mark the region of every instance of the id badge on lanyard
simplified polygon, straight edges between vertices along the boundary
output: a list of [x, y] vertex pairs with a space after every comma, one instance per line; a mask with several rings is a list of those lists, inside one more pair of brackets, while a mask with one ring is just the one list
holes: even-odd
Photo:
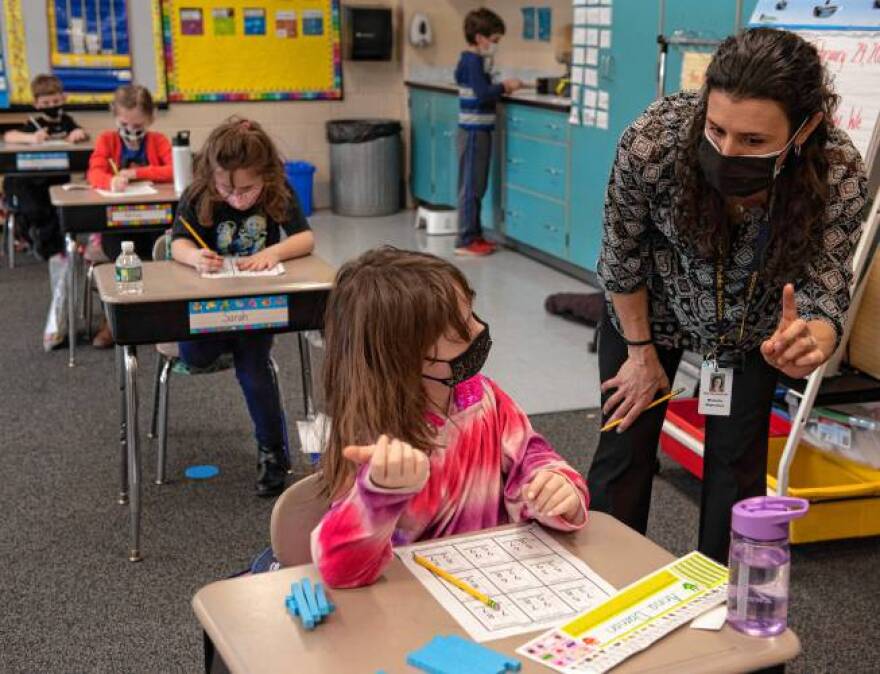
[[730, 367], [720, 367], [716, 359], [707, 357], [703, 362], [700, 372], [700, 390], [698, 412], [703, 415], [712, 416], [730, 416], [734, 378], [734, 369]]

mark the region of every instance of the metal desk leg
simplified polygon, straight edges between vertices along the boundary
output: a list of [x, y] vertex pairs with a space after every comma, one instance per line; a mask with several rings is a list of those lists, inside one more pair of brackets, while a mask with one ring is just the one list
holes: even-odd
[[75, 236], [69, 233], [65, 235], [68, 269], [68, 291], [67, 295], [68, 309], [69, 357], [68, 367], [74, 367], [75, 363], [75, 351], [77, 328], [76, 303], [76, 280], [77, 252]]
[[7, 251], [8, 265], [11, 270], [15, 267], [15, 238], [14, 234], [15, 230], [15, 216], [14, 212], [10, 212], [7, 218], [6, 225], [7, 229], [5, 239], [7, 246]]
[[140, 457], [138, 443], [137, 392], [136, 384], [137, 372], [137, 363], [136, 346], [124, 346], [124, 352], [127, 431], [127, 447], [130, 519], [130, 538], [129, 561], [136, 562], [142, 559], [140, 551], [141, 485], [140, 481], [141, 473]]
[[119, 436], [120, 458], [120, 489], [118, 497], [118, 504], [123, 505], [128, 503], [128, 471], [127, 448], [127, 426], [126, 379], [123, 348], [117, 345], [115, 349], [117, 374], [119, 391], [119, 417], [120, 421]]
[[306, 420], [311, 420], [315, 418], [315, 409], [313, 395], [313, 383], [311, 363], [310, 344], [305, 332], [299, 331], [297, 335], [300, 354], [303, 392], [304, 398], [305, 414]]

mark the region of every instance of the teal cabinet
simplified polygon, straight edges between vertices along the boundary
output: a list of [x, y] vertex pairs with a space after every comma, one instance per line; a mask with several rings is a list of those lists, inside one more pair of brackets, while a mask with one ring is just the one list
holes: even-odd
[[568, 256], [568, 236], [569, 230], [567, 209], [569, 174], [569, 127], [565, 113], [508, 102], [504, 106], [503, 218], [505, 234], [508, 238], [565, 260]]
[[[457, 147], [458, 101], [456, 93], [409, 87], [409, 100], [411, 127], [411, 164], [410, 187], [413, 197], [420, 202], [451, 207], [457, 206], [459, 164]], [[481, 213], [481, 221], [484, 229], [495, 229], [500, 218], [499, 188], [498, 147], [494, 147], [487, 192], [484, 198]]]

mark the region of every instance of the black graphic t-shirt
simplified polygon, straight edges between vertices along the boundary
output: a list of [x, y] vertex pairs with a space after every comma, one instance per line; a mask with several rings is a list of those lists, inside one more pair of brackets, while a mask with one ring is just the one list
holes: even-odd
[[211, 249], [223, 256], [250, 256], [280, 241], [282, 228], [288, 236], [310, 230], [308, 222], [302, 212], [294, 193], [290, 191], [291, 205], [285, 218], [279, 223], [265, 215], [259, 203], [246, 211], [240, 211], [223, 202], [216, 204], [213, 214], [213, 226], [205, 227], [198, 220], [197, 205], [191, 201], [187, 191], [181, 197], [174, 223], [172, 239], [186, 238], [199, 245], [182, 223], [181, 216], [187, 221]]
[[45, 129], [48, 133], [49, 138], [56, 139], [64, 139], [72, 131], [80, 127], [71, 116], [67, 114], [63, 114], [58, 118], [50, 118], [43, 114], [42, 115], [38, 109], [20, 130], [26, 133], [34, 133], [41, 128]]

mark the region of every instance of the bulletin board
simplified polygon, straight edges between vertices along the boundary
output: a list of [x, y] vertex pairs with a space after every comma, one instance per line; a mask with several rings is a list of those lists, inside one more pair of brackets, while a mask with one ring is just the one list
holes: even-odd
[[64, 82], [68, 108], [83, 108], [107, 105], [116, 86], [133, 82], [147, 87], [159, 105], [167, 101], [160, 0], [0, 0], [0, 36], [2, 40], [2, 58], [6, 76], [6, 96], [0, 95], [0, 108], [14, 108], [31, 105], [30, 81], [36, 74], [54, 73]]
[[342, 98], [342, 82], [339, 25], [339, 0], [162, 0], [163, 29], [169, 96], [170, 101], [243, 101]]

